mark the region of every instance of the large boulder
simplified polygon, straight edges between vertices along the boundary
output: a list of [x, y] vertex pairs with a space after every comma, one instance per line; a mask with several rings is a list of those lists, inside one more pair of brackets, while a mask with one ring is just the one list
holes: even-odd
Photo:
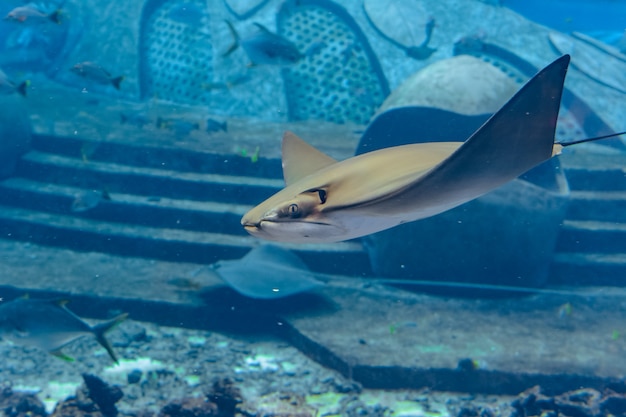
[[410, 76], [396, 88], [384, 102], [379, 110], [378, 114], [393, 108], [408, 106], [416, 106], [431, 107], [449, 111], [464, 115], [471, 115], [490, 114], [496, 111], [519, 89], [519, 85], [501, 70], [482, 60], [468, 55], [461, 55], [447, 59], [438, 61], [424, 68]]

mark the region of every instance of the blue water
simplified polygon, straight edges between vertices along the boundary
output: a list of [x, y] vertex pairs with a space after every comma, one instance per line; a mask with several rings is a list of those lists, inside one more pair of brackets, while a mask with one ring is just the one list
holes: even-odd
[[[626, 0], [473, 0], [255, 0], [109, 0], [4, 0], [0, 2], [0, 340], [0, 359], [0, 417], [9, 406], [11, 390], [63, 399], [94, 374], [126, 393], [117, 403], [124, 415], [139, 415], [145, 405], [180, 416], [181, 398], [198, 407], [220, 407], [221, 416], [234, 416], [234, 405], [221, 396], [233, 386], [242, 390], [249, 417], [262, 410], [259, 398], [297, 409], [264, 411], [266, 415], [406, 416], [411, 415], [469, 416], [553, 414], [544, 404], [558, 404], [562, 415], [586, 415], [582, 406], [624, 417], [626, 361], [626, 310], [622, 290], [626, 273], [626, 149], [622, 138], [611, 138], [566, 147], [561, 155], [552, 157], [550, 147], [626, 130], [626, 58], [570, 34], [577, 31], [624, 50]], [[107, 333], [113, 349], [91, 335], [63, 346], [60, 334], [99, 333], [89, 325], [127, 313], [130, 318]], [[372, 152], [417, 143], [430, 144], [419, 153], [404, 148], [390, 161], [359, 166]], [[481, 403], [481, 394], [515, 395], [535, 385], [542, 385], [540, 406], [501, 397]], [[266, 220], [243, 228], [242, 216], [286, 187], [293, 192], [253, 214]], [[260, 232], [269, 223], [292, 234], [275, 236], [271, 247]], [[403, 224], [372, 234], [358, 231], [392, 218]], [[463, 22], [474, 9], [490, 8], [491, 21]], [[442, 206], [444, 212], [418, 220], [403, 213]], [[510, 181], [485, 195], [475, 191], [506, 176]], [[483, 136], [452, 153], [485, 124], [491, 133]], [[334, 162], [357, 156], [355, 164], [336, 172]], [[10, 303], [24, 295], [56, 301]], [[512, 23], [523, 30], [524, 43], [506, 28]], [[560, 397], [554, 395], [583, 388], [591, 390]], [[115, 356], [127, 367], [110, 369]], [[291, 131], [319, 153], [286, 134]]]
[[619, 0], [599, 0], [595, 1], [575, 0], [553, 0], [549, 1], [535, 0], [503, 0], [502, 5], [512, 9], [531, 20], [559, 31], [567, 33], [576, 31], [586, 33], [610, 44], [616, 44], [622, 37], [626, 28], [626, 2]]

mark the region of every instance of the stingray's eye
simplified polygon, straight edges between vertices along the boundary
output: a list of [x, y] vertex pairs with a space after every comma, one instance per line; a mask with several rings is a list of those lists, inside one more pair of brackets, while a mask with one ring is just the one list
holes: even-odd
[[297, 204], [292, 204], [288, 206], [288, 211], [291, 216], [294, 216], [298, 214], [299, 212], [299, 208]]

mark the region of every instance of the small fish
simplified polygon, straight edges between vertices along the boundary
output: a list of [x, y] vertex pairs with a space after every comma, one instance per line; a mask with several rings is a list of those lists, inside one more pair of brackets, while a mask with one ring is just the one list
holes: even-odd
[[408, 47], [405, 51], [406, 55], [411, 58], [418, 60], [424, 60], [429, 58], [437, 49], [435, 48], [431, 48], [427, 46], [423, 46], [416, 46]]
[[425, 28], [426, 36], [423, 42], [418, 46], [406, 47], [405, 51], [406, 55], [414, 59], [423, 60], [428, 58], [438, 49], [429, 47], [428, 45], [431, 39], [432, 33], [434, 29], [435, 25], [435, 20], [431, 17], [428, 21]]
[[259, 23], [253, 23], [259, 30], [257, 33], [244, 39], [240, 38], [234, 27], [227, 19], [226, 22], [232, 34], [234, 41], [230, 48], [222, 56], [228, 56], [240, 46], [243, 48], [253, 65], [275, 65], [282, 66], [291, 65], [296, 63], [305, 56], [299, 52], [297, 48], [292, 42], [281, 36], [270, 31]]
[[26, 4], [28, 5], [16, 7], [9, 12], [4, 18], [4, 20], [12, 21], [22, 23], [36, 24], [49, 21], [59, 24], [61, 23], [60, 17], [61, 13], [60, 8], [50, 13], [46, 13], [40, 10], [32, 4]]
[[61, 352], [62, 348], [77, 339], [87, 334], [93, 334], [101, 346], [103, 346], [114, 362], [119, 362], [109, 342], [105, 337], [105, 333], [127, 318], [127, 314], [122, 314], [114, 318], [96, 325], [92, 326], [85, 322], [66, 307], [68, 300], [48, 300], [22, 298], [0, 304], [0, 337], [19, 344], [35, 346], [65, 360], [72, 361], [74, 360]]
[[80, 213], [88, 211], [93, 209], [99, 205], [103, 200], [111, 200], [109, 192], [105, 189], [100, 191], [94, 190], [89, 190], [76, 195], [71, 205], [70, 210], [75, 213]]
[[144, 125], [150, 124], [150, 120], [145, 113], [132, 113], [120, 112], [120, 124], [127, 124], [135, 126], [142, 129]]
[[15, 93], [18, 93], [23, 96], [26, 96], [26, 92], [29, 85], [30, 85], [30, 81], [26, 80], [19, 84], [17, 84], [8, 78], [8, 76], [0, 69], [0, 95], [7, 95]]
[[102, 67], [92, 62], [86, 61], [74, 65], [70, 70], [74, 73], [87, 79], [95, 83], [104, 85], [111, 84], [115, 88], [119, 90], [120, 88], [120, 84], [123, 80], [124, 76], [113, 77], [111, 74]]
[[219, 131], [222, 131], [227, 132], [227, 121], [221, 122], [218, 121], [210, 118], [208, 118], [206, 124], [206, 132], [210, 134], [215, 133]]
[[178, 136], [185, 136], [190, 135], [191, 131], [200, 129], [199, 123], [195, 122], [191, 122], [186, 120], [180, 119], [167, 119], [158, 117], [156, 123], [157, 128], [163, 129], [167, 129], [172, 131]]
[[200, 26], [205, 15], [204, 11], [200, 9], [198, 5], [194, 3], [182, 3], [175, 6], [170, 10], [168, 14], [168, 18], [174, 21], [195, 27]]
[[457, 370], [465, 372], [469, 372], [477, 370], [481, 368], [481, 365], [479, 361], [475, 359], [469, 358], [464, 358], [459, 360], [457, 366]]

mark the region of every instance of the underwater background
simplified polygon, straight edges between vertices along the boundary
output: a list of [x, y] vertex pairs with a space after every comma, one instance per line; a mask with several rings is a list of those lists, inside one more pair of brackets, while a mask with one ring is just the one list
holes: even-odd
[[[246, 212], [284, 187], [281, 139], [288, 130], [337, 161], [404, 144], [466, 140], [540, 70], [567, 53], [571, 56], [555, 130], [555, 142], [567, 143], [626, 131], [626, 2], [619, 0], [147, 0], [143, 1], [1, 0], [0, 9], [0, 151], [0, 416], [573, 416], [626, 416], [626, 291], [626, 152], [620, 136], [575, 145], [490, 193], [438, 215], [349, 241], [308, 244], [266, 242], [248, 234], [240, 222]], [[297, 162], [306, 168], [316, 154]]]

